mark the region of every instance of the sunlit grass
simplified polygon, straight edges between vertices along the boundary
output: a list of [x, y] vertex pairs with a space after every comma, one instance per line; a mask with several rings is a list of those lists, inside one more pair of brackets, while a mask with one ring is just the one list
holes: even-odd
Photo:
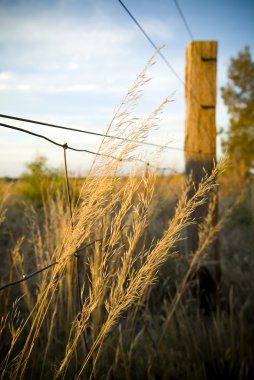
[[[209, 249], [222, 229], [228, 212], [225, 212], [217, 224], [212, 223], [215, 204], [211, 195], [217, 191], [218, 183], [217, 179], [225, 167], [225, 159], [221, 160], [210, 175], [206, 176], [191, 198], [186, 197], [193, 182], [190, 177], [183, 185], [183, 176], [158, 176], [155, 169], [145, 173], [136, 163], [128, 176], [120, 177], [124, 159], [134, 160], [137, 143], [108, 139], [102, 142], [100, 152], [109, 155], [114, 154], [118, 159], [96, 157], [88, 177], [82, 180], [71, 180], [73, 217], [71, 221], [68, 211], [64, 183], [62, 176], [53, 179], [39, 172], [7, 188], [4, 181], [1, 185], [0, 221], [8, 234], [5, 250], [9, 257], [4, 261], [3, 274], [6, 283], [55, 262], [50, 269], [0, 294], [3, 306], [1, 310], [0, 331], [2, 349], [0, 379], [87, 379], [91, 378], [126, 379], [162, 378], [169, 379], [210, 379], [236, 375], [240, 379], [248, 378], [253, 370], [253, 351], [246, 339], [245, 313], [248, 309], [248, 299], [239, 307], [239, 311], [235, 316], [234, 295], [222, 294], [213, 315], [204, 316], [198, 306], [198, 300], [189, 293], [189, 276], [209, 258]], [[145, 141], [152, 129], [157, 128], [160, 114], [169, 99], [164, 100], [148, 117], [141, 119], [134, 117], [135, 105], [142, 95], [141, 89], [148, 82], [147, 71], [154, 61], [152, 57], [114, 113], [107, 132], [133, 140]], [[190, 258], [184, 254], [185, 227], [197, 222], [192, 217], [194, 210], [210, 199], [209, 214], [200, 226], [200, 242], [197, 251]], [[18, 230], [15, 222], [15, 216], [19, 218], [20, 224]], [[156, 151], [153, 156], [156, 161], [160, 152]], [[10, 212], [5, 211], [9, 201]], [[38, 182], [38, 178], [42, 179], [42, 188]], [[226, 306], [219, 307], [223, 300]], [[161, 223], [158, 229], [158, 219]]]

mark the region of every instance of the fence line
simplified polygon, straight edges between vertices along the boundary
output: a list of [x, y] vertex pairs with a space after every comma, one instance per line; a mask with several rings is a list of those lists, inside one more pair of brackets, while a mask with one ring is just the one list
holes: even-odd
[[[20, 132], [28, 134], [45, 140], [51, 143], [64, 149], [64, 150], [68, 149], [77, 152], [83, 152], [98, 156], [102, 156], [107, 158], [111, 158], [119, 161], [120, 162], [128, 162], [130, 163], [136, 161], [141, 162], [145, 164], [158, 170], [171, 170], [172, 172], [179, 173], [174, 169], [171, 167], [160, 167], [156, 165], [151, 164], [148, 162], [142, 159], [137, 157], [123, 158], [119, 158], [115, 156], [102, 153], [98, 152], [91, 151], [86, 149], [78, 149], [70, 146], [66, 143], [62, 144], [56, 141], [51, 139], [44, 135], [38, 134], [29, 130], [26, 130], [22, 128], [12, 126], [8, 124], [2, 123], [0, 123], [0, 127], [1, 126], [5, 128], [16, 130]], [[183, 151], [180, 147], [179, 150]], [[179, 149], [177, 148], [173, 148], [177, 150]]]
[[3, 114], [0, 114], [0, 118], [4, 118], [12, 120], [18, 121], [45, 126], [48, 127], [59, 128], [57, 129], [67, 130], [75, 132], [97, 136], [107, 138], [119, 140], [133, 143], [137, 144], [150, 146], [158, 148], [177, 150], [183, 151], [182, 150], [182, 148], [167, 146], [169, 145], [162, 145], [154, 143], [143, 141], [135, 140], [118, 136], [117, 136], [95, 132], [84, 130], [68, 127], [56, 124], [39, 121], [20, 117]]
[[90, 131], [73, 128], [55, 124], [24, 118], [4, 114], [0, 114], [0, 118], [4, 118], [23, 122], [50, 127], [56, 128], [64, 130], [67, 130], [80, 133], [92, 135], [107, 138], [119, 140], [129, 142], [136, 143], [142, 145], [146, 145], [154, 147], [163, 148], [166, 146], [162, 145], [149, 142], [135, 140], [118, 136], [117, 136]]
[[27, 275], [22, 275], [24, 276], [20, 279], [12, 282], [10, 282], [0, 287], [0, 291], [1, 291], [8, 288], [12, 286], [14, 286], [33, 277], [38, 274], [41, 273], [46, 270], [52, 267], [58, 263], [58, 261], [56, 261], [38, 270]]
[[[38, 270], [27, 275], [23, 275], [21, 279], [11, 282], [7, 283], [4, 285], [0, 287], [0, 291], [1, 291], [8, 288], [9, 287], [14, 286], [24, 281], [28, 280], [36, 275], [41, 273], [44, 271], [49, 269], [55, 265], [59, 263], [59, 261], [55, 261], [45, 266]], [[76, 250], [74, 254], [72, 255], [75, 257], [79, 257], [78, 252], [85, 250], [85, 249], [94, 244], [98, 241], [102, 241], [102, 239], [97, 239], [92, 242], [85, 245]]]
[[[162, 145], [154, 143], [130, 139], [117, 136], [102, 134], [97, 132], [93, 132], [62, 126], [54, 124], [47, 123], [30, 119], [19, 118], [19, 117], [0, 114], [0, 117], [9, 119], [14, 120], [35, 124], [67, 130], [84, 133], [107, 138], [115, 139], [123, 141], [130, 142], [134, 143], [138, 145], [147, 145], [166, 150], [172, 150], [191, 153], [206, 155], [210, 155], [210, 153], [201, 151], [198, 152], [193, 150], [187, 150], [183, 148], [166, 145]], [[33, 135], [37, 137], [40, 137], [56, 145], [63, 147], [65, 146], [65, 144], [61, 144], [43, 135], [38, 134], [34, 132], [18, 127], [12, 126], [8, 124], [4, 123], [0, 123], [0, 126], [16, 130]], [[68, 149], [79, 152], [85, 152], [91, 154], [104, 156], [110, 158], [116, 159], [120, 161], [125, 161], [114, 156], [92, 151], [85, 149], [78, 149], [73, 147], [67, 146]], [[142, 162], [142, 160], [136, 159], [135, 160]]]
[[67, 149], [78, 152], [83, 152], [95, 155], [103, 156], [109, 158], [115, 159], [120, 161], [122, 160], [117, 158], [117, 157], [101, 153], [92, 151], [85, 149], [80, 149], [74, 148], [70, 146], [66, 143], [62, 144], [51, 139], [44, 135], [38, 134], [34, 132], [21, 128], [9, 125], [10, 124], [0, 123], [0, 126], [11, 129], [19, 131], [24, 133], [29, 134], [33, 136], [38, 137], [47, 141], [53, 144], [62, 148]]
[[[71, 204], [70, 187], [69, 182], [67, 160], [66, 151], [67, 149], [72, 150], [78, 152], [84, 152], [92, 154], [97, 156], [103, 156], [121, 161], [129, 162], [134, 161], [138, 161], [146, 164], [146, 168], [151, 167], [155, 168], [155, 169], [164, 171], [166, 170], [170, 170], [173, 172], [178, 173], [176, 170], [170, 167], [159, 167], [148, 162], [144, 160], [137, 158], [120, 159], [114, 156], [109, 155], [84, 149], [77, 149], [70, 146], [66, 143], [62, 144], [43, 135], [22, 128], [9, 125], [10, 124], [0, 123], [0, 126], [6, 128], [10, 129], [31, 135], [35, 137], [43, 139], [54, 145], [58, 146], [63, 148], [64, 156], [65, 179], [66, 193], [67, 197], [67, 201], [69, 209], [71, 224], [73, 227], [72, 212]], [[23, 275], [21, 279], [8, 283], [0, 287], [0, 291], [16, 285], [21, 283], [29, 279], [42, 272], [51, 268], [60, 262], [59, 261], [55, 261], [38, 270], [27, 275]], [[77, 257], [77, 273], [79, 293], [80, 305], [82, 308], [81, 289], [79, 270], [79, 252], [94, 244], [95, 242], [104, 240], [103, 238], [95, 240], [81, 247], [74, 252], [73, 257]], [[130, 139], [119, 138], [123, 140], [131, 141]], [[8, 116], [8, 118], [14, 119], [16, 118]], [[131, 140], [134, 142], [141, 143], [134, 140]], [[2, 118], [7, 115], [1, 115]], [[158, 146], [157, 144], [153, 144], [154, 146]], [[108, 134], [104, 136], [109, 137]]]
[[[59, 261], [55, 261], [45, 266], [38, 270], [27, 275], [23, 275], [21, 279], [11, 282], [7, 283], [4, 285], [0, 287], [0, 291], [4, 290], [8, 288], [19, 284], [43, 272], [44, 271], [49, 269], [59, 263]], [[99, 242], [103, 241], [103, 238], [99, 238], [101, 239], [96, 239], [91, 242], [86, 244], [83, 246], [82, 246], [76, 250], [75, 251], [73, 255], [72, 254], [68, 257], [76, 257], [77, 259], [80, 257], [79, 252], [83, 251], [89, 247], [93, 245], [97, 242]], [[125, 227], [129, 227], [129, 225], [127, 225], [121, 228], [122, 229]], [[111, 235], [109, 234], [108, 233], [106, 237], [108, 237]], [[82, 301], [81, 299], [81, 303], [82, 305]]]

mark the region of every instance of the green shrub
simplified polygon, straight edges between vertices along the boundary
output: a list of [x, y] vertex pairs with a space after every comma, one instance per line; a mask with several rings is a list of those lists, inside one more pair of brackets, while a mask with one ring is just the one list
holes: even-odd
[[21, 177], [22, 181], [19, 187], [19, 193], [28, 200], [32, 201], [38, 208], [43, 204], [43, 200], [46, 200], [50, 194], [54, 196], [57, 191], [62, 191], [64, 187], [64, 180], [62, 170], [49, 168], [46, 164], [47, 159], [43, 156], [38, 156], [35, 160], [27, 164], [27, 169]]

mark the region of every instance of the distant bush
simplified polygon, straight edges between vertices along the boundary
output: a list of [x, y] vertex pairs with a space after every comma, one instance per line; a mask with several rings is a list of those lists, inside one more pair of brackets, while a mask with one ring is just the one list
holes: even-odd
[[46, 164], [47, 159], [43, 156], [38, 156], [35, 160], [27, 164], [27, 170], [23, 174], [21, 178], [21, 182], [19, 186], [19, 193], [39, 207], [43, 204], [43, 200], [47, 199], [49, 195], [54, 196], [58, 190], [62, 191], [63, 185], [63, 174], [61, 170], [57, 169], [49, 168]]

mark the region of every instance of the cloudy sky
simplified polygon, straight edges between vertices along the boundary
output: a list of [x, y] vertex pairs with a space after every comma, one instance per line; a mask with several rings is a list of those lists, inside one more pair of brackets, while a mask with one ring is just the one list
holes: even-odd
[[[104, 132], [115, 107], [127, 92], [133, 81], [154, 51], [151, 46], [117, 0], [0, 0], [0, 113], [51, 122], [93, 131]], [[219, 44], [218, 51], [218, 88], [226, 83], [227, 69], [230, 57], [234, 56], [246, 45], [250, 45], [252, 54], [254, 46], [254, 4], [253, 0], [178, 0], [196, 40], [217, 40]], [[179, 15], [173, 0], [122, 0], [158, 46], [164, 45], [163, 53], [181, 78], [184, 78], [185, 50], [190, 38]], [[157, 63], [149, 72], [152, 79], [145, 89], [145, 94], [138, 111], [140, 116], [148, 114], [167, 96], [173, 94], [174, 102], [167, 105], [164, 112], [159, 130], [153, 133], [149, 139], [153, 142], [171, 141], [172, 146], [183, 147], [184, 131], [184, 88], [158, 56]], [[0, 127], [0, 176], [18, 176], [23, 172], [26, 164], [40, 154], [48, 157], [49, 166], [62, 167], [62, 149], [36, 138]], [[100, 143], [100, 138], [77, 134], [36, 126], [13, 122], [12, 125], [23, 127], [48, 136], [62, 143], [68, 142], [72, 146], [96, 151]], [[85, 174], [94, 157], [84, 153], [68, 152], [70, 169], [76, 173]], [[162, 156], [159, 162], [160, 166], [172, 166], [179, 170], [183, 168], [183, 152], [169, 151]], [[218, 90], [217, 128], [226, 127], [228, 118]], [[0, 122], [7, 121], [0, 118]]]

